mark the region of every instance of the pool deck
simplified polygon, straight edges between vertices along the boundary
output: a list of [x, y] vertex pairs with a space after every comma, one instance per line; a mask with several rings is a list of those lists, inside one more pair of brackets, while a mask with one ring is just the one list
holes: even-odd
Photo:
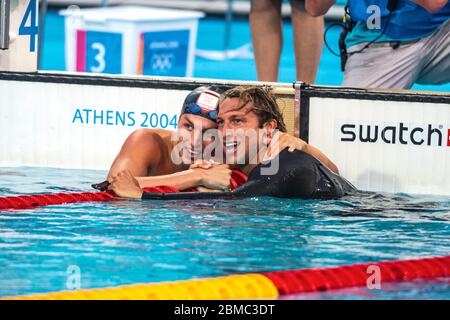
[[[209, 14], [225, 14], [227, 10], [228, 1], [224, 0], [211, 0], [207, 1], [203, 0], [192, 0], [188, 1], [182, 0], [167, 0], [163, 1], [159, 0], [109, 0], [108, 5], [142, 5], [178, 9], [182, 9], [197, 10], [205, 12]], [[47, 0], [49, 5], [58, 6], [67, 6], [75, 4], [81, 6], [99, 6], [102, 4], [102, 0], [79, 0], [75, 1], [71, 0]], [[250, 10], [250, 2], [246, 1], [233, 1], [233, 9], [235, 14], [245, 16], [249, 14]], [[344, 9], [343, 6], [338, 5], [333, 7], [332, 7], [325, 17], [327, 19], [334, 20], [341, 19], [344, 13]], [[283, 3], [282, 12], [283, 16], [287, 17], [290, 16], [291, 8], [288, 3]]]

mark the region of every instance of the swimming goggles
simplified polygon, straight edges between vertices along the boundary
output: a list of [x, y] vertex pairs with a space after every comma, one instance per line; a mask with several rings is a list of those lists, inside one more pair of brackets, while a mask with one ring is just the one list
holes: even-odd
[[190, 103], [185, 109], [185, 113], [191, 114], [194, 115], [202, 115], [216, 122], [218, 113], [217, 110], [213, 110], [208, 112], [203, 110], [197, 103]]

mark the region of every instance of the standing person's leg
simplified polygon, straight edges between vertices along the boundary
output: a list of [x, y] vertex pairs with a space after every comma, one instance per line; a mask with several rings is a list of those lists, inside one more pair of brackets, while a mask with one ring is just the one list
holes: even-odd
[[[384, 46], [377, 43], [360, 53], [351, 54], [348, 60], [344, 76], [343, 86], [360, 87], [410, 89], [414, 83], [427, 84], [442, 84], [450, 82], [450, 21], [447, 21], [443, 26], [432, 34], [413, 43], [409, 43], [403, 44], [395, 50], [389, 46]], [[350, 53], [355, 50], [349, 48]]]
[[[398, 48], [394, 49], [388, 45], [374, 45], [359, 53], [350, 54], [345, 69], [343, 86], [348, 87], [375, 88], [402, 89], [410, 89], [415, 82], [420, 71], [420, 66], [424, 45], [422, 41], [414, 43], [404, 44]], [[349, 53], [354, 49], [350, 48]]]
[[282, 46], [282, 27], [281, 0], [252, 0], [250, 16], [250, 22], [252, 37], [258, 80], [276, 82], [278, 78], [279, 65]]
[[450, 19], [440, 29], [427, 39], [426, 46], [426, 55], [423, 60], [423, 66], [417, 82], [421, 84], [444, 84], [450, 82]]
[[297, 80], [305, 82], [310, 84], [315, 82], [318, 68], [322, 53], [323, 46], [324, 18], [322, 17], [313, 17], [308, 14], [305, 9], [305, 0], [291, 0], [292, 16], [292, 20], [294, 35], [294, 40], [296, 67], [296, 72]]

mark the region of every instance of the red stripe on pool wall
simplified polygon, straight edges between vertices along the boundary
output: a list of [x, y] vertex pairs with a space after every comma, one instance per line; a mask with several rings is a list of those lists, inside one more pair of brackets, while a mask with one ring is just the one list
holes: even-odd
[[76, 71], [79, 72], [85, 72], [86, 70], [86, 45], [87, 38], [86, 31], [81, 30], [77, 30], [76, 35]]
[[142, 33], [141, 32], [139, 39], [138, 59], [137, 64], [137, 75], [142, 75], [143, 73], [143, 60], [144, 50], [144, 37]]
[[450, 147], [450, 127], [448, 130], [448, 134], [447, 145], [448, 146]]

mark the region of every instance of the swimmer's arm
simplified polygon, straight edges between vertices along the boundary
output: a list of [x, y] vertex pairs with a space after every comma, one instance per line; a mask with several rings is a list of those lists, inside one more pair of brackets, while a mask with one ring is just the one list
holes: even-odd
[[[144, 165], [141, 165], [132, 160], [117, 158], [108, 176], [108, 180], [110, 181], [112, 177], [116, 176], [115, 172], [119, 173], [124, 170], [129, 170], [137, 180], [141, 188], [153, 187], [156, 186], [169, 185], [182, 190], [198, 186], [203, 184], [202, 175], [192, 169], [179, 172], [167, 175], [153, 176], [146, 176], [148, 168]], [[143, 176], [136, 176], [135, 173], [141, 174]]]
[[140, 129], [133, 132], [125, 141], [119, 153], [113, 163], [108, 174], [108, 180], [115, 176], [120, 172], [127, 170], [135, 177], [147, 176], [149, 169], [158, 166], [162, 157], [161, 144], [162, 146], [162, 139], [157, 133], [150, 129]]
[[228, 165], [216, 164], [206, 169], [199, 167], [194, 167], [188, 170], [168, 175], [138, 178], [139, 183], [142, 188], [155, 186], [168, 185], [173, 186], [181, 190], [185, 190], [189, 188], [201, 186], [214, 190], [228, 190], [230, 186], [231, 170]]
[[149, 129], [139, 129], [134, 132], [127, 138], [122, 147], [120, 152], [114, 161], [108, 175], [108, 181], [110, 181], [121, 172], [126, 171], [130, 172], [132, 176], [137, 179], [141, 188], [151, 187], [165, 185], [170, 185], [182, 190], [202, 185], [214, 189], [224, 189], [229, 183], [229, 177], [222, 172], [224, 168], [213, 168], [206, 170], [200, 168], [196, 168], [168, 175], [155, 176], [147, 177], [149, 169], [158, 167], [162, 160], [163, 154], [161, 150], [166, 147], [163, 140], [159, 134], [153, 130]]
[[304, 149], [303, 151], [313, 156], [320, 161], [332, 171], [337, 174], [339, 174], [339, 170], [337, 166], [323, 153], [320, 150], [313, 146], [309, 144], [307, 144]]
[[166, 193], [158, 193], [144, 192], [140, 186], [136, 178], [132, 176], [130, 171], [126, 170], [119, 173], [111, 179], [111, 182], [108, 188], [111, 191], [118, 197], [130, 199], [157, 200], [169, 200], [192, 199], [223, 199], [242, 198], [246, 195], [237, 194], [236, 192], [188, 192]]
[[203, 177], [197, 170], [193, 169], [183, 171], [167, 175], [156, 176], [144, 177], [136, 177], [140, 187], [143, 188], [159, 186], [166, 185], [175, 187], [180, 190], [183, 190], [202, 185], [203, 181]]
[[[340, 174], [338, 168], [326, 155], [319, 150], [313, 146], [307, 143], [301, 139], [296, 137], [289, 134], [280, 132], [277, 137], [278, 137], [278, 152], [279, 152], [287, 148], [291, 153], [295, 150], [306, 152], [320, 161], [336, 174]], [[271, 146], [269, 146], [267, 153], [272, 154]]]
[[[133, 176], [129, 170], [124, 170], [113, 176], [110, 181], [109, 190], [114, 192], [118, 196], [124, 198], [134, 199], [138, 199], [142, 198], [143, 192], [143, 188], [138, 181], [138, 179]], [[153, 186], [162, 185], [172, 185], [176, 183], [173, 181], [170, 178], [164, 177], [158, 180], [153, 180]], [[181, 172], [177, 175], [177, 179], [183, 180], [183, 172]], [[182, 189], [183, 185], [178, 183], [177, 187]]]
[[326, 14], [330, 8], [334, 5], [336, 1], [334, 0], [306, 0], [305, 7], [308, 14], [315, 17], [322, 16]]

